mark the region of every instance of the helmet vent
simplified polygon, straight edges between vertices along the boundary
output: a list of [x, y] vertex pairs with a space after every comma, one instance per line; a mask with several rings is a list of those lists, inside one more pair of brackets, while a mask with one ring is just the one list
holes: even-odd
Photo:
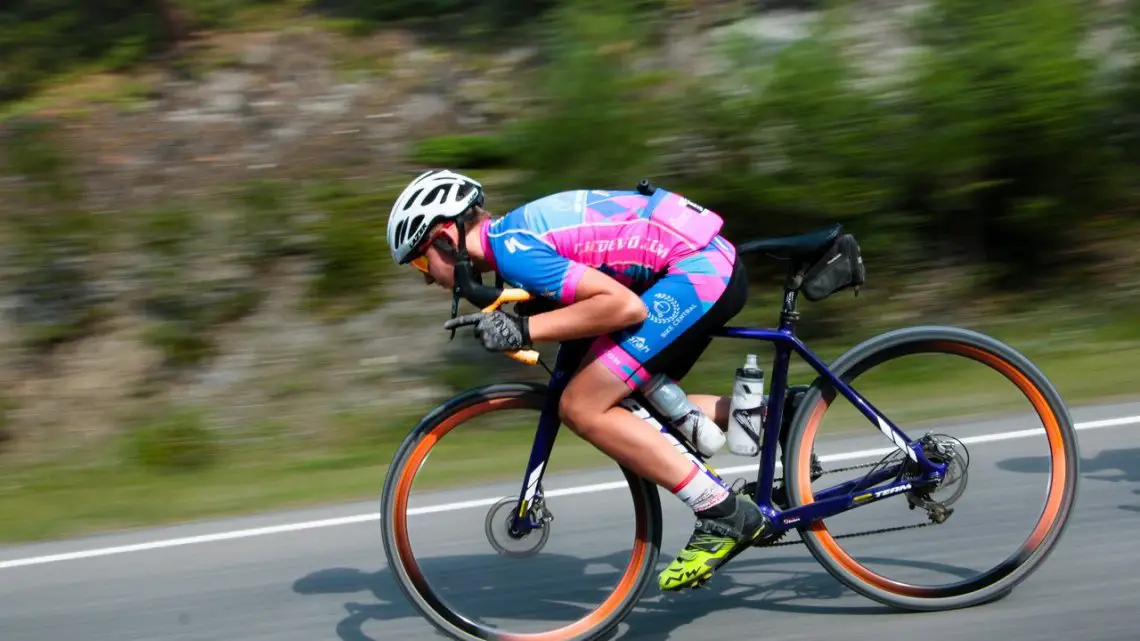
[[447, 192], [450, 188], [450, 185], [438, 185], [428, 192], [421, 204], [425, 206], [430, 205], [435, 203], [438, 195], [441, 204], [445, 201]]
[[412, 207], [415, 203], [420, 194], [424, 190], [420, 189], [410, 196], [404, 203], [403, 210], [406, 211]]
[[411, 219], [409, 223], [409, 226], [412, 230], [416, 230], [420, 228], [424, 221], [424, 215], [420, 214]]

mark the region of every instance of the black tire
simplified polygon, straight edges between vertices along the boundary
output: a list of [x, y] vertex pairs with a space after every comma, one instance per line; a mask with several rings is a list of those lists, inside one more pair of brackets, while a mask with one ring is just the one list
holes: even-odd
[[[547, 386], [525, 383], [492, 384], [469, 390], [445, 402], [430, 413], [415, 427], [395, 454], [387, 474], [382, 497], [381, 522], [385, 554], [396, 583], [415, 608], [438, 629], [452, 638], [466, 640], [509, 640], [520, 636], [488, 628], [450, 611], [432, 590], [419, 570], [408, 543], [405, 512], [408, 494], [416, 473], [431, 447], [457, 425], [469, 418], [495, 409], [532, 409], [536, 411], [536, 421], [547, 394]], [[662, 531], [662, 512], [657, 487], [622, 467], [635, 506], [636, 518], [635, 545], [625, 572], [614, 591], [603, 603], [580, 619], [561, 628], [525, 636], [534, 641], [586, 641], [600, 638], [621, 622], [635, 606], [649, 584], [658, 558]]]
[[[865, 597], [901, 610], [932, 611], [971, 607], [1004, 597], [1041, 565], [1055, 547], [1067, 525], [1077, 493], [1080, 458], [1076, 433], [1067, 409], [1054, 386], [1026, 357], [994, 338], [973, 331], [950, 327], [922, 326], [887, 332], [859, 344], [829, 366], [842, 381], [849, 383], [874, 366], [905, 355], [926, 352], [951, 353], [976, 360], [998, 371], [1023, 391], [1040, 416], [1050, 442], [1051, 481], [1048, 501], [1029, 537], [1003, 562], [975, 577], [942, 587], [915, 586], [884, 578], [858, 563], [846, 553], [821, 521], [797, 528], [806, 546], [821, 565], [839, 581]], [[846, 402], [828, 382], [818, 378], [805, 396], [793, 420], [785, 466], [785, 482], [792, 507], [811, 503], [812, 492], [807, 463], [820, 420], [835, 397]]]

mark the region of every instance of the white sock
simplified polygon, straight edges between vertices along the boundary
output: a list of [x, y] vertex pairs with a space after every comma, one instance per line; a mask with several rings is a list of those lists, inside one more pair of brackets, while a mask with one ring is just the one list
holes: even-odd
[[670, 490], [695, 512], [701, 512], [727, 499], [730, 493], [729, 489], [707, 473], [703, 471], [694, 462], [691, 472], [681, 483]]

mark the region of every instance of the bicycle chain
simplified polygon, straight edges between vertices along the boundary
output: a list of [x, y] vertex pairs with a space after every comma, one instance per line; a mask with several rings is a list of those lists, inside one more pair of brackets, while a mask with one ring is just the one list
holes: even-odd
[[[836, 535], [831, 536], [835, 539], [842, 539], [853, 538], [920, 528], [940, 524], [931, 521], [918, 523]], [[784, 531], [770, 543], [759, 543], [755, 547], [771, 548], [804, 544], [804, 540], [780, 541], [791, 529]], [[876, 461], [852, 466], [822, 471], [819, 478], [826, 475], [882, 465], [882, 461]]]

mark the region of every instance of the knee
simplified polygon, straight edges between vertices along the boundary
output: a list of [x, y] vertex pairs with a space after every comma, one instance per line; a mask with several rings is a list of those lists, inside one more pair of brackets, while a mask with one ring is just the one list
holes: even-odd
[[562, 422], [579, 436], [588, 440], [598, 424], [596, 418], [600, 416], [604, 410], [594, 407], [589, 400], [576, 392], [572, 386], [565, 390], [560, 399], [559, 406], [559, 416]]
[[563, 392], [559, 402], [558, 413], [562, 423], [577, 433], [579, 432], [580, 416], [582, 410], [575, 400], [576, 395], [571, 388], [567, 388]]

